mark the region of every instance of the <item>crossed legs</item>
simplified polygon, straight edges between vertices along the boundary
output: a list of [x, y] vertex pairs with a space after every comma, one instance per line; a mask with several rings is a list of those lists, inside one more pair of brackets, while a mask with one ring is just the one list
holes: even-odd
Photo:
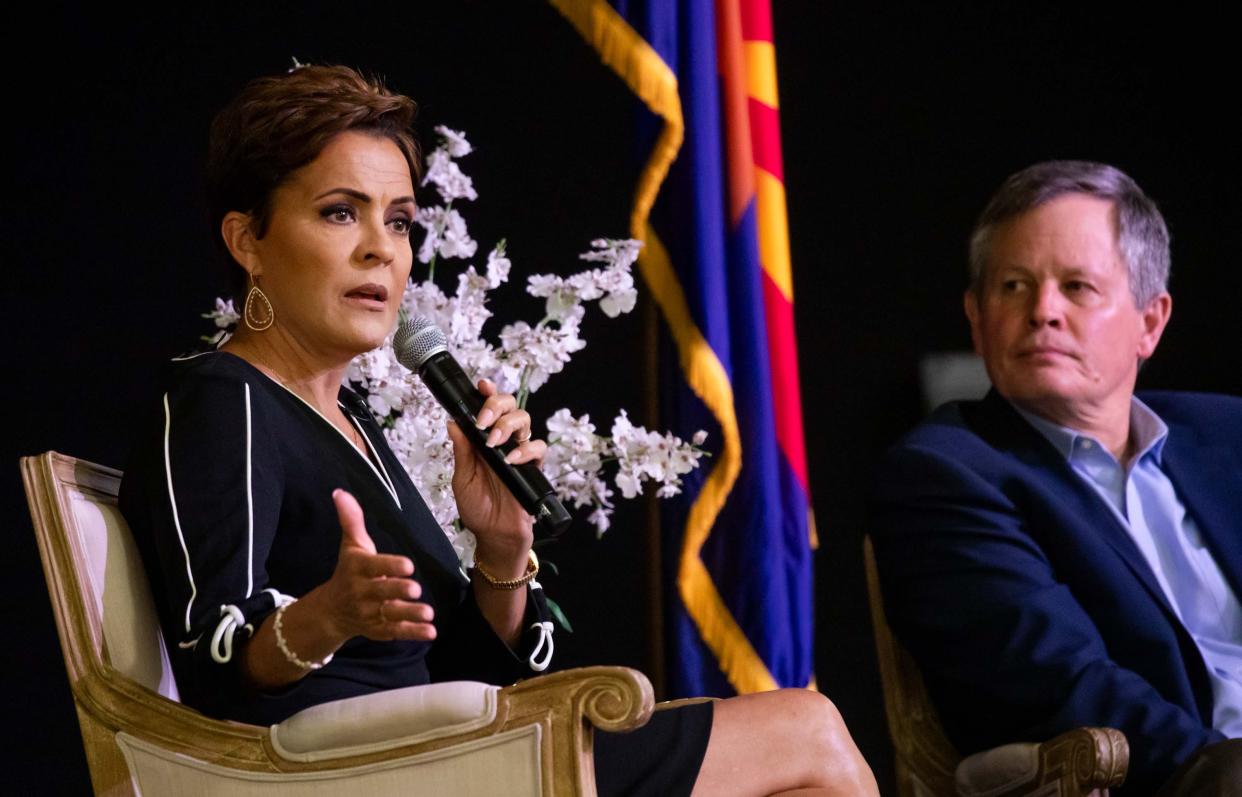
[[836, 707], [823, 694], [803, 689], [787, 689], [721, 700], [715, 704], [709, 741], [692, 797], [718, 796], [757, 797], [761, 795], [868, 795], [878, 797], [878, 788], [870, 768], [860, 754]]

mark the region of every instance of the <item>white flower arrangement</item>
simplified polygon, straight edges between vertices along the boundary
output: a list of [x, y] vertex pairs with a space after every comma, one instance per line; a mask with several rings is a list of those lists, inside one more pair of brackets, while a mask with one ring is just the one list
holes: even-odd
[[[408, 282], [402, 302], [402, 316], [425, 316], [437, 324], [448, 338], [449, 350], [474, 381], [486, 377], [517, 397], [520, 407], [585, 344], [578, 331], [588, 303], [597, 301], [606, 316], [615, 317], [634, 309], [637, 293], [631, 269], [642, 244], [637, 240], [597, 239], [580, 259], [601, 265], [564, 277], [544, 273], [527, 278], [527, 293], [545, 300], [545, 317], [533, 326], [520, 320], [501, 327], [498, 345], [483, 339], [483, 327], [492, 314], [487, 307], [488, 293], [507, 281], [511, 265], [502, 239], [489, 253], [481, 273], [471, 264], [458, 274], [455, 294], [447, 296], [433, 280], [438, 260], [470, 259], [478, 249], [453, 202], [478, 199], [471, 179], [462, 172], [456, 160], [473, 151], [464, 134], [439, 126], [440, 145], [428, 155], [423, 186], [434, 185], [444, 205], [419, 208], [415, 221], [427, 231], [416, 258], [429, 267], [426, 280]], [[613, 484], [627, 500], [642, 494], [644, 483], [658, 484], [655, 494], [663, 499], [680, 493], [682, 477], [698, 466], [707, 432], [697, 431], [689, 443], [671, 433], [654, 432], [632, 424], [624, 410], [614, 419], [608, 436], [598, 434], [588, 415], [577, 417], [567, 409], [559, 409], [546, 420], [548, 449], [542, 467], [562, 500], [578, 509], [590, 507], [589, 521], [601, 536], [610, 526], [614, 493], [604, 477], [605, 465], [616, 464]], [[474, 535], [461, 527], [451, 487], [454, 459], [446, 428], [448, 417], [424, 384], [396, 361], [391, 334], [381, 347], [353, 359], [344, 378], [362, 393], [383, 429], [388, 442], [454, 546], [464, 567], [473, 564]], [[218, 332], [205, 340], [219, 346], [239, 319], [231, 301], [217, 299], [215, 310], [203, 316], [214, 321]]]

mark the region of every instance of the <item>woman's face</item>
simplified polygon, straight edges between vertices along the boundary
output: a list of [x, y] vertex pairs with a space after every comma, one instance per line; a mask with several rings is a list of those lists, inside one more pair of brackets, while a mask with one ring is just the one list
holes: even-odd
[[413, 187], [409, 167], [400, 149], [390, 139], [346, 131], [330, 141], [315, 160], [298, 170], [273, 193], [268, 229], [263, 238], [254, 242], [253, 272], [273, 306], [277, 324], [312, 356], [345, 360], [379, 346], [393, 327], [413, 259], [409, 236], [415, 211]]

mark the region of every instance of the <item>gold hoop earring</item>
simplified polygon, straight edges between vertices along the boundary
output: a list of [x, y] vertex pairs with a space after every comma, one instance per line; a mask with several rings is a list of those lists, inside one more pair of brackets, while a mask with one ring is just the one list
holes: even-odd
[[260, 332], [272, 327], [275, 317], [274, 310], [269, 300], [259, 287], [256, 280], [252, 279], [252, 286], [246, 297], [243, 310], [243, 317], [247, 327], [253, 331]]

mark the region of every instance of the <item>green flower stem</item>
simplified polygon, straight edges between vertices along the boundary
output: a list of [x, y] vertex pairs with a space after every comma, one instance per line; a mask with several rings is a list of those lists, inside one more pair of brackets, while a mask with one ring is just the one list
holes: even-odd
[[518, 408], [525, 410], [530, 392], [528, 386], [528, 382], [531, 372], [531, 366], [528, 365], [523, 369], [518, 390], [516, 397]]

